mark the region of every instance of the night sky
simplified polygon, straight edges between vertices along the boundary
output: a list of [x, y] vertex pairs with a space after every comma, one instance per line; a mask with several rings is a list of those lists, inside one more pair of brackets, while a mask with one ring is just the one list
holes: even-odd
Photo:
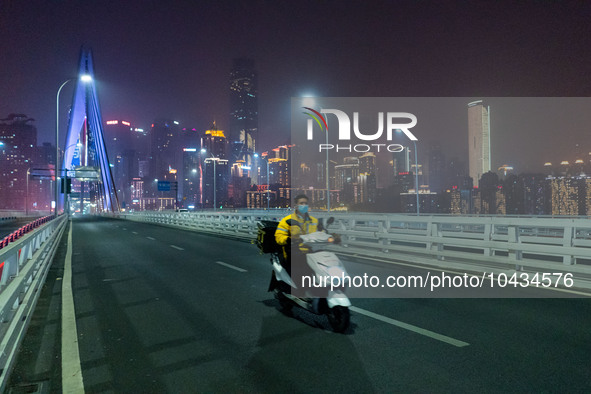
[[[290, 97], [308, 94], [327, 97], [395, 97], [418, 96], [467, 97], [591, 96], [591, 2], [409, 1], [141, 1], [50, 1], [0, 0], [0, 118], [16, 111], [35, 118], [40, 142], [54, 140], [56, 90], [63, 81], [76, 75], [80, 48], [84, 43], [93, 49], [97, 87], [104, 119], [124, 119], [146, 129], [155, 118], [173, 118], [186, 127], [206, 129], [214, 119], [222, 129], [227, 128], [229, 115], [229, 73], [233, 57], [251, 57], [255, 62], [259, 77], [259, 146], [264, 149], [289, 141]], [[574, 144], [579, 143], [583, 152], [591, 151], [590, 124], [577, 118], [556, 132], [542, 132], [536, 127], [520, 126], [518, 130], [495, 130], [495, 124], [511, 123], [492, 107], [493, 166], [504, 163], [516, 165], [517, 170], [538, 170], [545, 160], [574, 160]], [[462, 155], [467, 153], [467, 135], [432, 130], [424, 132], [426, 141], [440, 139], [445, 150]], [[62, 119], [70, 101], [73, 86], [67, 86], [62, 93]]]

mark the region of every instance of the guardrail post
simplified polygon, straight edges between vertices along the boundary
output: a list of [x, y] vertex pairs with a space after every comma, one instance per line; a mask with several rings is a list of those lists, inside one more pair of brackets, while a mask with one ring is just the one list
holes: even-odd
[[[494, 225], [491, 221], [491, 223], [486, 223], [484, 226], [484, 241], [489, 244], [492, 240], [492, 236], [494, 231]], [[493, 256], [494, 253], [491, 247], [486, 247], [483, 252], [485, 256]]]
[[[346, 231], [354, 227], [354, 219], [344, 219], [339, 221], [340, 226], [342, 231]], [[348, 247], [351, 240], [354, 240], [354, 237], [352, 237], [346, 234], [345, 234], [341, 236], [341, 243], [343, 247]]]
[[388, 232], [388, 230], [390, 227], [390, 222], [387, 218], [385, 221], [379, 221], [378, 224], [378, 230], [376, 234], [377, 237], [380, 237], [381, 234], [386, 235], [379, 240], [380, 245], [382, 245], [382, 251], [385, 253], [389, 253], [389, 248], [391, 244], [390, 240], [387, 236]]
[[445, 256], [442, 256], [440, 252], [443, 251], [443, 246], [442, 242], [432, 241], [433, 238], [435, 238], [442, 241], [442, 233], [440, 230], [440, 224], [431, 220], [427, 223], [427, 233], [431, 240], [427, 242], [427, 250], [437, 253], [435, 253], [437, 260], [443, 261]]
[[524, 268], [519, 264], [517, 262], [522, 260], [522, 252], [519, 247], [520, 242], [519, 237], [518, 226], [510, 225], [508, 228], [508, 248], [509, 260], [515, 262], [515, 270], [520, 271]]
[[[574, 227], [570, 226], [564, 227], [563, 240], [563, 245], [565, 249], [565, 253], [563, 256], [563, 265], [570, 265], [574, 264], [574, 259], [570, 251], [572, 250], [573, 245], [574, 231]], [[568, 254], [566, 253], [568, 250]]]

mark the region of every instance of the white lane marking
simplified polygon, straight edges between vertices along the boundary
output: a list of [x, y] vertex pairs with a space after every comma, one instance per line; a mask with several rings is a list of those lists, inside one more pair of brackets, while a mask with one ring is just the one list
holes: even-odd
[[156, 238], [150, 237], [145, 237], [148, 239], [154, 241], [155, 239]]
[[444, 342], [457, 347], [462, 347], [469, 346], [469, 343], [465, 342], [440, 334], [415, 326], [399, 321], [377, 314], [373, 312], [362, 309], [357, 307], [351, 306], [350, 309], [355, 312], [390, 324], [431, 338], [439, 341]]
[[184, 249], [175, 245], [171, 245], [169, 246], [175, 249], [183, 251]]
[[128, 228], [123, 228], [124, 231], [128, 230], [126, 229]]
[[136, 235], [138, 234], [138, 233], [134, 231], [131, 232]]
[[70, 223], [67, 248], [62, 285], [62, 325], [61, 348], [62, 370], [62, 391], [68, 393], [84, 393], [84, 387], [81, 367], [76, 324], [75, 308], [73, 299], [72, 284], [72, 223]]
[[221, 265], [235, 270], [241, 272], [247, 272], [247, 270], [237, 267], [233, 265], [229, 264], [219, 261], [215, 261], [215, 263]]

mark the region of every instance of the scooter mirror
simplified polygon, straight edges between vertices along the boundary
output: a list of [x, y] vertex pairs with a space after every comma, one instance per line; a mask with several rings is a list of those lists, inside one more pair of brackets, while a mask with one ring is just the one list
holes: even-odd
[[320, 218], [318, 220], [318, 225], [317, 227], [318, 231], [323, 231], [324, 229], [323, 220], [324, 219]]
[[327, 226], [329, 226], [334, 223], [335, 220], [334, 217], [330, 217], [327, 221]]

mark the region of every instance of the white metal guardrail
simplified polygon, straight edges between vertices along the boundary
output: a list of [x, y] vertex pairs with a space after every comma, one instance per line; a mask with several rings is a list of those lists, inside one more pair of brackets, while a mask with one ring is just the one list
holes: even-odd
[[[343, 253], [388, 260], [408, 261], [444, 269], [460, 269], [472, 272], [511, 271], [560, 272], [573, 273], [577, 287], [591, 287], [591, 219], [581, 218], [522, 217], [498, 216], [460, 216], [444, 215], [420, 216], [392, 214], [334, 213], [335, 223], [329, 228], [342, 236], [342, 246], [336, 246]], [[284, 210], [276, 211], [254, 211], [247, 210], [238, 212], [214, 211], [181, 213], [173, 212], [141, 212], [121, 214], [124, 219], [153, 223], [202, 232], [252, 240], [256, 235], [256, 222], [260, 220], [279, 220], [289, 212]], [[327, 213], [313, 213], [317, 218], [328, 218]]]
[[66, 223], [66, 217], [62, 216], [46, 223], [11, 243], [6, 247], [0, 250], [0, 392], [4, 392], [15, 359], [16, 353], [26, 331], [40, 293], [39, 289], [44, 283], [47, 273]]

